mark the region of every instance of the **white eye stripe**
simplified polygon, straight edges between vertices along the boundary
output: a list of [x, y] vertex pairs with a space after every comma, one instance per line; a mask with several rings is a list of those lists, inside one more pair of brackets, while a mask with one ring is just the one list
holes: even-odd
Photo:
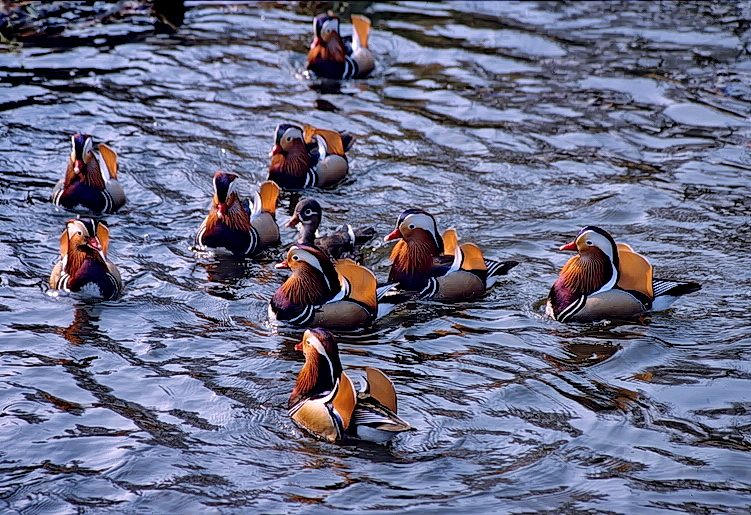
[[290, 142], [295, 139], [303, 140], [303, 134], [301, 129], [297, 127], [291, 127], [284, 132], [282, 139], [286, 142]]

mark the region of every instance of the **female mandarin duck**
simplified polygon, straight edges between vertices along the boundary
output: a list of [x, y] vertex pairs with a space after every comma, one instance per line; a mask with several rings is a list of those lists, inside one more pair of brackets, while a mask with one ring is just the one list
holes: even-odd
[[398, 433], [413, 429], [409, 424], [397, 416], [397, 402], [395, 390], [390, 380], [378, 369], [366, 367], [367, 377], [360, 392], [356, 393], [351, 381], [342, 368], [337, 343], [331, 332], [321, 328], [306, 330], [300, 343], [294, 349], [304, 351], [305, 363], [299, 373], [295, 387], [288, 401], [289, 415], [301, 426], [315, 435], [331, 442], [355, 438], [385, 444]]
[[308, 125], [302, 127], [292, 124], [281, 124], [276, 127], [273, 147], [269, 154], [271, 161], [267, 179], [275, 182], [284, 189], [298, 189], [316, 186], [323, 187], [334, 185], [345, 177], [348, 171], [348, 162], [345, 154], [352, 146], [354, 139], [351, 135], [331, 130], [318, 129]]
[[352, 15], [353, 35], [351, 42], [343, 40], [340, 34], [340, 22], [338, 16], [326, 14], [319, 14], [314, 20], [314, 39], [308, 52], [306, 68], [314, 73], [319, 77], [337, 79], [365, 78], [371, 73], [375, 66], [373, 54], [368, 47], [368, 41], [371, 24], [370, 20], [364, 16]]
[[200, 226], [196, 238], [196, 246], [202, 250], [208, 247], [215, 248], [224, 248], [238, 256], [256, 254], [268, 246], [278, 244], [280, 240], [279, 228], [275, 220], [276, 206], [280, 191], [277, 185], [268, 181], [261, 184], [251, 211], [247, 201], [241, 201], [235, 189], [235, 181], [237, 175], [220, 171], [215, 173], [213, 181], [214, 195], [209, 213]]
[[345, 229], [341, 229], [333, 233], [318, 237], [317, 232], [322, 216], [322, 209], [319, 203], [314, 199], [306, 198], [301, 200], [297, 203], [292, 217], [286, 225], [288, 227], [293, 227], [299, 224], [299, 235], [296, 243], [318, 248], [333, 259], [348, 258], [356, 259], [359, 255], [359, 248], [375, 236], [375, 230], [371, 227], [361, 227], [354, 229], [348, 224]]
[[588, 322], [610, 317], [632, 317], [648, 311], [660, 311], [668, 308], [679, 296], [697, 291], [702, 287], [696, 282], [679, 282], [653, 278], [653, 270], [650, 263], [626, 244], [616, 244], [611, 235], [599, 227], [589, 226], [581, 230], [574, 241], [561, 247], [560, 250], [578, 251], [578, 255], [570, 259], [562, 269], [558, 279], [551, 288], [546, 309], [547, 314], [561, 322]]
[[106, 145], [99, 144], [100, 159], [93, 153], [93, 142], [90, 135], [76, 134], [72, 136], [72, 149], [65, 177], [56, 184], [52, 194], [52, 202], [57, 205], [70, 210], [87, 210], [94, 213], [113, 213], [125, 204], [126, 199], [122, 188], [117, 179], [118, 166], [116, 153]]
[[443, 236], [439, 235], [434, 217], [425, 211], [418, 209], [407, 209], [399, 217], [394, 230], [385, 237], [385, 241], [400, 239], [392, 250], [390, 257], [392, 264], [389, 276], [389, 282], [396, 282], [404, 290], [419, 292], [419, 297], [445, 301], [455, 301], [468, 299], [482, 294], [495, 283], [500, 275], [504, 275], [519, 263], [515, 261], [501, 262], [484, 259], [481, 251], [476, 245], [469, 243], [459, 246], [455, 230], [451, 229], [444, 232]]
[[377, 290], [376, 278], [372, 272], [348, 259], [341, 259], [334, 263], [324, 254], [314, 247], [298, 244], [290, 248], [284, 261], [276, 265], [277, 268], [289, 268], [293, 274], [277, 289], [270, 302], [269, 313], [272, 318], [301, 326], [311, 326], [346, 330], [367, 327], [379, 316], [378, 301], [393, 285], [388, 285]]
[[107, 300], [116, 298], [122, 290], [122, 281], [117, 267], [107, 259], [109, 240], [109, 231], [105, 223], [87, 218], [68, 220], [60, 239], [60, 247], [61, 261], [56, 264], [50, 276], [50, 287], [55, 290], [79, 293], [85, 296]]

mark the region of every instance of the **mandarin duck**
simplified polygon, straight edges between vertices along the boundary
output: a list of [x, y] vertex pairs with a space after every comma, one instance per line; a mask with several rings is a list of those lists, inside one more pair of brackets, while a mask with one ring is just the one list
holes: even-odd
[[563, 267], [558, 278], [551, 288], [547, 302], [546, 311], [548, 315], [561, 322], [589, 322], [611, 317], [632, 317], [648, 311], [658, 311], [666, 309], [680, 296], [700, 290], [702, 286], [695, 282], [680, 282], [653, 278], [653, 269], [648, 260], [634, 251], [630, 246], [621, 243], [617, 244], [609, 233], [599, 227], [587, 226], [581, 230], [574, 241], [560, 247], [560, 250], [578, 251], [578, 255], [571, 258]]
[[359, 256], [359, 248], [375, 236], [376, 232], [372, 227], [361, 227], [354, 229], [349, 225], [332, 233], [318, 237], [317, 233], [322, 217], [322, 209], [318, 201], [310, 198], [300, 199], [296, 206], [292, 217], [285, 226], [292, 227], [299, 225], [299, 235], [296, 243], [315, 247], [321, 250], [330, 257], [334, 259], [345, 258], [351, 258], [357, 261]]
[[332, 329], [348, 330], [367, 327], [378, 317], [383, 315], [383, 310], [379, 313], [378, 300], [394, 286], [390, 285], [378, 288], [375, 276], [372, 272], [349, 259], [340, 259], [334, 263], [317, 248], [297, 243], [290, 248], [284, 261], [276, 265], [276, 268], [289, 268], [293, 274], [277, 289], [270, 302], [269, 313], [271, 318], [300, 326], [326, 327]]
[[237, 175], [220, 171], [215, 173], [213, 180], [214, 194], [209, 213], [200, 226], [195, 239], [196, 246], [200, 251], [209, 248], [223, 248], [238, 256], [256, 254], [268, 246], [275, 245], [280, 242], [279, 228], [275, 220], [275, 212], [280, 190], [275, 183], [268, 181], [261, 184], [259, 190], [256, 194], [252, 209], [248, 201], [241, 201], [235, 189], [235, 182]]
[[51, 274], [49, 284], [53, 290], [78, 293], [86, 297], [108, 300], [116, 298], [122, 292], [122, 281], [118, 269], [107, 257], [109, 242], [109, 230], [103, 222], [87, 218], [69, 220], [60, 238], [60, 247], [61, 261], [56, 264]]
[[320, 14], [314, 18], [314, 39], [310, 47], [307, 58], [306, 68], [322, 78], [339, 79], [364, 78], [370, 74], [375, 66], [374, 57], [368, 46], [368, 41], [371, 24], [370, 20], [366, 17], [358, 15], [351, 15], [351, 20], [353, 27], [353, 37], [344, 39], [340, 35], [340, 20], [336, 15]]
[[409, 424], [397, 416], [397, 402], [395, 389], [386, 375], [378, 369], [366, 367], [367, 378], [363, 382], [360, 392], [356, 392], [350, 379], [342, 368], [337, 343], [332, 333], [324, 328], [306, 329], [301, 342], [294, 347], [304, 353], [305, 362], [298, 375], [296, 383], [288, 402], [289, 414], [294, 421], [313, 434], [331, 442], [353, 439], [365, 440], [385, 444], [400, 432], [414, 429]]
[[117, 178], [118, 167], [117, 160], [117, 154], [105, 144], [98, 144], [100, 158], [94, 154], [92, 136], [84, 134], [76, 134], [72, 136], [72, 149], [65, 177], [58, 182], [54, 188], [51, 199], [54, 204], [69, 210], [80, 210], [95, 213], [113, 213], [125, 204], [126, 198], [123, 190]]
[[332, 186], [342, 180], [348, 172], [348, 162], [345, 154], [351, 147], [355, 138], [349, 134], [331, 130], [318, 129], [309, 125], [301, 126], [286, 123], [276, 126], [273, 147], [269, 154], [271, 160], [267, 179], [275, 182], [283, 189], [299, 189], [317, 186], [322, 187]]
[[443, 301], [454, 301], [470, 299], [482, 294], [496, 282], [499, 276], [507, 274], [509, 270], [518, 265], [518, 261], [506, 261], [502, 262], [485, 259], [476, 244], [468, 243], [459, 246], [455, 229], [450, 229], [439, 235], [434, 217], [422, 209], [407, 209], [399, 217], [394, 230], [383, 239], [387, 241], [400, 239], [392, 250], [390, 257], [392, 264], [389, 276], [389, 282], [396, 282], [402, 290], [418, 292], [418, 297]]

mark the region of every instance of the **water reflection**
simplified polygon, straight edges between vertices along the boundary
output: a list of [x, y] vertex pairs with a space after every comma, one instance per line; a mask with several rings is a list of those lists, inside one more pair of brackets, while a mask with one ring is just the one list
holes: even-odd
[[[135, 511], [203, 513], [355, 510], [490, 513], [545, 512], [746, 512], [748, 506], [751, 431], [746, 421], [749, 373], [748, 274], [749, 125], [745, 6], [733, 3], [361, 3], [374, 23], [371, 40], [378, 57], [376, 78], [325, 88], [300, 76], [314, 13], [345, 4], [295, 3], [191, 4], [176, 35], [156, 35], [151, 21], [139, 14], [0, 49], [2, 133], [0, 140], [0, 308], [5, 478], [0, 484], [7, 512]], [[350, 131], [357, 136], [348, 179], [333, 189], [304, 192], [327, 206], [327, 226], [355, 222], [388, 234], [396, 212], [420, 205], [492, 256], [519, 260], [522, 264], [479, 301], [452, 305], [408, 301], [368, 330], [340, 336], [344, 368], [379, 367], [394, 379], [402, 415], [419, 429], [386, 447], [334, 446], [311, 439], [291, 423], [284, 408], [303, 357], [293, 349], [300, 329], [268, 324], [267, 301], [284, 278], [272, 266], [296, 237], [294, 230], [282, 231], [283, 244], [256, 260], [193, 253], [192, 237], [207, 209], [209, 169], [240, 173], [249, 186], [265, 179], [272, 130], [288, 120]], [[57, 257], [61, 218], [48, 203], [71, 129], [93, 133], [118, 149], [129, 205], [111, 218], [113, 256], [128, 283], [122, 300], [92, 305], [44, 295], [44, 284]], [[543, 317], [539, 307], [567, 256], [554, 251], [579, 226], [600, 224], [649, 255], [667, 277], [693, 277], [706, 288], [664, 313], [598, 325], [563, 325]], [[382, 282], [388, 276], [388, 249], [374, 241], [363, 257]], [[301, 196], [296, 193], [282, 195], [277, 221], [284, 223]], [[81, 17], [104, 6], [75, 4]]]

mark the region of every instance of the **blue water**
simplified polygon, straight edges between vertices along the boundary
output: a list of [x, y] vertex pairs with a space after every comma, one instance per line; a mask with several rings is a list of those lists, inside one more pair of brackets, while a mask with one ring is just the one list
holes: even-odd
[[[139, 13], [99, 25], [87, 24], [88, 9], [61, 35], [0, 48], [0, 512], [21, 514], [250, 513], [564, 513], [599, 514], [748, 513], [751, 508], [751, 319], [747, 311], [751, 295], [751, 209], [749, 9], [748, 3], [355, 2], [373, 21], [371, 44], [379, 65], [373, 77], [321, 93], [301, 73], [316, 5], [264, 2], [224, 5], [192, 1], [183, 25], [175, 35], [155, 34], [149, 18]], [[295, 237], [294, 229], [282, 229], [283, 246], [256, 260], [241, 261], [192, 251], [192, 238], [208, 208], [213, 173], [219, 169], [239, 174], [239, 192], [248, 197], [265, 177], [274, 127], [283, 120], [341, 129], [356, 134], [348, 179], [336, 189], [311, 192], [324, 205], [326, 225], [373, 225], [381, 237], [365, 249], [365, 262], [381, 280], [387, 276], [389, 246], [381, 242], [403, 208], [421, 207], [492, 257], [522, 262], [509, 276], [478, 302], [449, 305], [410, 302], [368, 330], [341, 337], [342, 362], [353, 377], [372, 365], [391, 375], [399, 394], [400, 414], [418, 430], [398, 436], [390, 447], [325, 444], [300, 431], [286, 415], [286, 402], [304, 358], [294, 348], [302, 333], [267, 322], [266, 302], [285, 277], [272, 267]], [[58, 238], [70, 214], [55, 209], [47, 198], [66, 165], [71, 134], [80, 130], [117, 150], [128, 205], [110, 217], [111, 253], [127, 285], [122, 299], [93, 305], [47, 295], [47, 279], [58, 254]], [[564, 325], [543, 317], [541, 303], [569, 254], [557, 250], [587, 224], [597, 224], [650, 258], [659, 276], [700, 281], [703, 291], [681, 299], [672, 309], [624, 324]], [[285, 193], [276, 216], [286, 223], [297, 198]]]

